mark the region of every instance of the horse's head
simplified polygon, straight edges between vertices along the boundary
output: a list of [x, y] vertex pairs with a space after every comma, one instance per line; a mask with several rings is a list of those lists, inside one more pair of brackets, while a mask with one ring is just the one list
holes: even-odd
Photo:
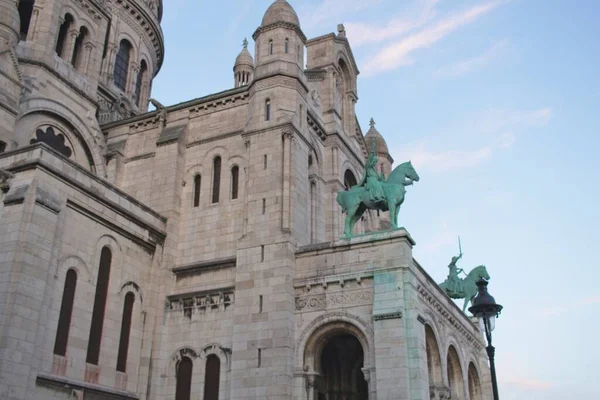
[[474, 268], [473, 272], [475, 272], [477, 278], [482, 278], [489, 281], [490, 277], [485, 266], [483, 265], [477, 266], [479, 267]]
[[404, 171], [407, 178], [418, 182], [420, 178], [413, 166], [410, 160], [406, 163], [405, 164], [406, 166]]

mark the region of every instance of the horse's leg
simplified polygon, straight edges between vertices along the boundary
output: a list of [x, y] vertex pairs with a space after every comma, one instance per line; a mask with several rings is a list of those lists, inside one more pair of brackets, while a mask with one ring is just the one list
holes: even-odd
[[[351, 222], [351, 227], [353, 228], [355, 224], [359, 221], [362, 215], [363, 215], [366, 208], [362, 205], [359, 205], [356, 209], [355, 213], [353, 215]], [[353, 233], [353, 229], [351, 229], [351, 233]]]
[[398, 228], [397, 219], [397, 206], [395, 202], [396, 201], [390, 200], [388, 203], [390, 221], [393, 228], [396, 229]]
[[348, 208], [347, 212], [347, 216], [345, 220], [345, 236], [347, 237], [351, 237], [353, 232], [353, 227], [355, 223], [354, 219], [358, 208], [358, 204]]

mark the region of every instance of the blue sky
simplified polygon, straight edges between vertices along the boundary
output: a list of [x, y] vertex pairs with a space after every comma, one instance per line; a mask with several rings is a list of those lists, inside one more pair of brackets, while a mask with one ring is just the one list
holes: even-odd
[[[364, 132], [372, 116], [397, 162], [412, 159], [422, 180], [410, 188], [399, 219], [418, 242], [413, 254], [438, 282], [445, 278], [448, 262], [457, 250], [456, 237], [460, 234], [465, 255], [460, 265], [467, 270], [484, 263], [491, 275], [489, 290], [505, 308], [494, 333], [501, 395], [504, 400], [598, 399], [598, 350], [595, 341], [600, 331], [599, 263], [594, 250], [600, 240], [598, 201], [600, 134], [600, 62], [599, 29], [600, 2], [592, 0], [564, 1], [542, 0], [483, 1], [431, 0], [292, 0], [308, 38], [335, 31], [337, 23], [344, 23], [360, 69], [357, 110]], [[192, 0], [166, 0], [163, 26], [166, 42], [166, 61], [153, 87], [153, 97], [168, 105], [233, 87], [232, 67], [244, 37], [250, 40], [271, 0], [211, 2]]]

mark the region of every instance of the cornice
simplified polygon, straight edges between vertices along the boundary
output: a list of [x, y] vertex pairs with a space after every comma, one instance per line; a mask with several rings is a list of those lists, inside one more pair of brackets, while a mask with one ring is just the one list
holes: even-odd
[[282, 28], [292, 30], [296, 32], [302, 40], [303, 44], [307, 44], [307, 39], [305, 35], [298, 25], [292, 23], [286, 22], [276, 22], [265, 26], [261, 26], [257, 28], [252, 37], [256, 41], [261, 34], [274, 29]]

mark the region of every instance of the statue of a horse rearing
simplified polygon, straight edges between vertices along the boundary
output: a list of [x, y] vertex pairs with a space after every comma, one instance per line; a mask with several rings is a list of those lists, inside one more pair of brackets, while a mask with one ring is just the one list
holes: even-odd
[[410, 161], [399, 165], [395, 168], [385, 182], [380, 182], [383, 188], [384, 198], [378, 201], [374, 201], [367, 188], [360, 186], [354, 186], [346, 191], [338, 192], [337, 199], [338, 204], [342, 207], [342, 211], [346, 214], [344, 226], [344, 237], [351, 237], [355, 223], [360, 219], [364, 212], [368, 209], [385, 211], [389, 211], [391, 225], [394, 229], [398, 228], [397, 218], [401, 206], [404, 201], [406, 191], [405, 186], [412, 184], [412, 181], [419, 181], [419, 177]]
[[462, 311], [465, 312], [468, 303], [475, 297], [478, 292], [476, 282], [481, 278], [489, 281], [490, 277], [485, 266], [483, 264], [472, 269], [467, 276], [462, 281], [462, 291], [458, 291], [450, 290], [446, 280], [439, 285], [442, 290], [444, 290], [449, 297], [455, 299], [459, 299], [464, 298], [464, 303]]

